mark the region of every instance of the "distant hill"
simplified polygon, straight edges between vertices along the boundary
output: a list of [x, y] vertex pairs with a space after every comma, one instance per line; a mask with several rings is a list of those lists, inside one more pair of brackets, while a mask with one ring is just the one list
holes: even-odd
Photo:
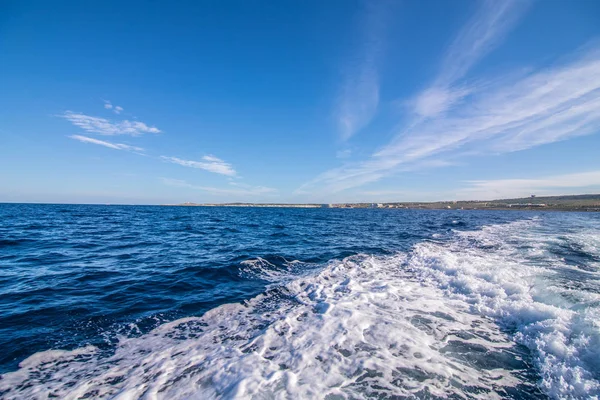
[[600, 211], [600, 194], [585, 194], [579, 195], [537, 196], [523, 198], [501, 199], [486, 201], [471, 200], [467, 201], [414, 202], [398, 202], [377, 204], [377, 208], [444, 209], [467, 209], [510, 210], [547, 210], [570, 211]]
[[571, 211], [600, 211], [600, 194], [584, 194], [582, 195], [535, 196], [523, 198], [500, 199], [488, 201], [462, 201], [423, 203], [395, 203], [400, 204], [408, 208], [457, 209], [525, 209]]
[[523, 198], [505, 199], [493, 200], [494, 203], [503, 203], [507, 204], [527, 202], [525, 203], [539, 204], [546, 203], [544, 204], [579, 205], [596, 205], [600, 204], [600, 194], [583, 194], [581, 195], [570, 195], [548, 196], [539, 196]]
[[460, 209], [471, 210], [475, 209], [494, 210], [545, 210], [568, 211], [600, 211], [600, 194], [585, 194], [581, 195], [568, 195], [531, 197], [482, 201], [475, 200], [463, 201], [417, 202], [360, 203], [314, 204], [240, 203], [203, 204], [197, 203], [187, 203], [177, 204], [181, 206], [226, 207], [265, 207], [298, 208], [366, 208], [391, 209]]

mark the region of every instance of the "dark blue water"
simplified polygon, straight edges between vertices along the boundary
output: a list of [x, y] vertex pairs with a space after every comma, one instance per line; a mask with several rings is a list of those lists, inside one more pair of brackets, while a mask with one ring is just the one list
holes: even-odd
[[[365, 367], [379, 383], [368, 385], [370, 391], [348, 390], [353, 397], [382, 395], [375, 389], [405, 376], [435, 390], [411, 392], [413, 383], [390, 385], [390, 392], [424, 397], [457, 392], [473, 397], [491, 395], [573, 397], [600, 394], [598, 352], [588, 348], [598, 342], [598, 326], [592, 325], [600, 303], [600, 219], [598, 214], [481, 211], [257, 208], [1, 204], [0, 209], [0, 372], [23, 371], [18, 364], [32, 355], [47, 355], [49, 349], [76, 350], [92, 345], [101, 356], [76, 362], [94, 366], [86, 376], [72, 376], [59, 366], [73, 361], [55, 363], [44, 381], [13, 373], [2, 377], [13, 389], [0, 388], [7, 398], [27, 398], [32, 393], [14, 387], [16, 382], [68, 397], [73, 387], [119, 364], [123, 360], [98, 361], [122, 351], [123, 343], [140, 343], [171, 321], [200, 316], [204, 328], [185, 338], [186, 346], [197, 345], [209, 335], [209, 318], [216, 318], [225, 330], [236, 331], [241, 321], [254, 320], [259, 313], [265, 321], [251, 327], [253, 337], [266, 341], [279, 322], [272, 315], [285, 319], [308, 304], [324, 328], [344, 320], [333, 312], [344, 309], [360, 321], [371, 320], [374, 314], [361, 311], [370, 304], [376, 304], [378, 312], [392, 307], [398, 313], [394, 323], [405, 317], [408, 325], [436, 340], [437, 356], [467, 365], [474, 373], [487, 373], [491, 369], [472, 360], [477, 351], [492, 352], [481, 340], [454, 341], [447, 335], [456, 333], [439, 315], [457, 313], [446, 321], [465, 321], [463, 337], [478, 335], [472, 324], [484, 324], [489, 332], [482, 336], [492, 344], [505, 339], [511, 359], [501, 358], [495, 369], [512, 371], [501, 388], [488, 392], [468, 389], [466, 383], [451, 384], [453, 378], [427, 383], [430, 376], [442, 376], [448, 372], [426, 370], [403, 359], [391, 375]], [[227, 381], [237, 389], [222, 392], [214, 372], [202, 372], [203, 385], [183, 384], [180, 376], [156, 391], [161, 398], [185, 397], [191, 393], [184, 388], [201, 387], [207, 397], [241, 397], [280, 393], [311, 395], [309, 384], [299, 379], [313, 366], [297, 361], [295, 368], [287, 366], [299, 381], [291, 386], [278, 383], [262, 392], [244, 382], [268, 382], [269, 373], [248, 376], [243, 371], [231, 372]], [[433, 317], [412, 314], [419, 303], [400, 293], [409, 282], [431, 299]], [[94, 397], [114, 397], [111, 387], [144, 387], [149, 384], [125, 376], [114, 382], [98, 384]], [[289, 353], [298, 352], [297, 337], [315, 334], [301, 322], [303, 317], [293, 317], [297, 336], [277, 345]], [[356, 384], [360, 377], [341, 371], [348, 366], [340, 361], [322, 361], [330, 369], [334, 367], [342, 380]], [[364, 298], [342, 297], [342, 293], [376, 293], [380, 287], [386, 298], [386, 304]], [[579, 384], [561, 386], [559, 373], [550, 364], [560, 362]], [[212, 360], [238, 357], [238, 366], [248, 353], [225, 354], [213, 348]], [[492, 276], [488, 271], [505, 268], [513, 275], [530, 268], [514, 282], [501, 271]], [[229, 303], [244, 304], [245, 311], [223, 311]], [[156, 344], [157, 354], [183, 344]], [[273, 357], [254, 350], [267, 364], [273, 364]], [[557, 288], [551, 295], [535, 289], [539, 286]], [[369, 358], [388, 357], [387, 353], [372, 350]], [[306, 292], [307, 285], [319, 287], [317, 296]], [[346, 273], [335, 272], [335, 262], [343, 263]], [[449, 311], [445, 309], [448, 298], [458, 303]], [[75, 383], [61, 387], [65, 374]], [[48, 359], [31, 367], [42, 371]], [[339, 326], [352, 338], [353, 328]], [[227, 344], [243, 350], [245, 343]], [[375, 279], [383, 279], [380, 286], [371, 286]], [[540, 339], [548, 345], [538, 349]], [[352, 292], [349, 279], [357, 285]]]

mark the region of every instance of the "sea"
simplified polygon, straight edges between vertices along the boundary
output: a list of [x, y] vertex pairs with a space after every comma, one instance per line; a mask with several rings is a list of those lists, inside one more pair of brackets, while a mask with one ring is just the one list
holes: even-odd
[[600, 393], [600, 213], [458, 210], [202, 207], [84, 205], [0, 204], [0, 398], [7, 399], [599, 399]]

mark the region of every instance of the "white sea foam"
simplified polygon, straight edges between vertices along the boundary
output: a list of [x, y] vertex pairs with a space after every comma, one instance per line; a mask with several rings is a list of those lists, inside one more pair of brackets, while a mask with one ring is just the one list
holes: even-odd
[[[319, 271], [282, 284], [243, 304], [225, 304], [198, 318], [187, 318], [165, 324], [138, 338], [122, 338], [113, 353], [107, 355], [89, 346], [72, 352], [50, 351], [39, 353], [22, 362], [18, 371], [4, 375], [0, 381], [0, 398], [45, 398], [52, 396], [68, 399], [84, 397], [128, 399], [135, 398], [358, 398], [395, 396], [476, 398], [531, 397], [538, 395], [538, 388], [553, 398], [597, 398], [600, 394], [600, 296], [590, 290], [584, 303], [565, 294], [569, 291], [557, 281], [560, 269], [568, 267], [559, 259], [546, 251], [554, 238], [537, 231], [538, 220], [528, 220], [466, 232], [456, 232], [451, 242], [420, 242], [410, 252], [384, 257], [356, 256], [332, 262]], [[275, 280], [267, 264], [259, 260], [246, 265]]]
[[256, 258], [245, 260], [239, 263], [241, 264], [240, 272], [242, 276], [255, 276], [270, 282], [280, 282], [292, 279], [294, 275], [295, 269], [302, 267], [306, 269], [310, 269], [310, 265], [301, 262], [297, 260], [288, 260], [282, 257], [276, 265], [268, 260], [261, 257], [256, 257]]
[[[523, 221], [517, 223], [487, 227], [479, 231], [459, 233], [459, 239], [446, 247], [424, 243], [416, 246], [411, 264], [417, 266], [417, 272], [426, 280], [434, 281], [438, 287], [446, 289], [446, 297], [461, 299], [470, 306], [472, 312], [493, 318], [503, 328], [514, 332], [514, 340], [530, 349], [540, 377], [539, 384], [545, 393], [555, 398], [597, 398], [600, 393], [600, 294], [596, 292], [578, 293], [586, 298], [586, 302], [573, 302], [573, 298], [565, 295], [569, 290], [555, 282], [562, 270], [570, 268], [548, 253], [541, 263], [539, 258], [554, 238], [545, 236], [542, 232], [528, 229], [536, 221]], [[478, 242], [476, 246], [464, 245], [469, 240]]]

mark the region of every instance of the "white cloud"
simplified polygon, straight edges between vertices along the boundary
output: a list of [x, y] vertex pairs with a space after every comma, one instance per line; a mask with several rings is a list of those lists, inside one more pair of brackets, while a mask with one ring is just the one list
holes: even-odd
[[503, 82], [497, 85], [487, 86], [485, 91], [475, 91], [464, 103], [452, 109], [451, 113], [421, 122], [401, 132], [394, 142], [377, 153], [377, 158], [390, 158], [400, 163], [413, 161], [458, 148], [474, 142], [480, 151], [503, 152], [515, 151], [595, 132], [600, 122], [600, 53], [594, 52], [568, 64], [532, 73], [513, 82]]
[[207, 155], [202, 157], [203, 160], [206, 161], [218, 163], [223, 163], [224, 161], [219, 158], [212, 155]]
[[[479, 57], [490, 51], [522, 12], [521, 6], [511, 2], [510, 7], [493, 3], [486, 3], [477, 18], [484, 18], [482, 23], [471, 21], [453, 45], [445, 69], [434, 85], [423, 92], [414, 104], [418, 118], [397, 131], [393, 140], [365, 161], [346, 165], [327, 171], [301, 187], [298, 191], [315, 190], [333, 193], [364, 185], [400, 171], [424, 165], [432, 165], [450, 158], [456, 159], [473, 153], [488, 154], [516, 151], [600, 131], [600, 49], [591, 48], [580, 52], [561, 64], [522, 73], [518, 76], [508, 72], [500, 78], [465, 85], [453, 84], [454, 80], [461, 78]], [[509, 17], [507, 22], [502, 23], [495, 13]], [[466, 48], [464, 57], [459, 54], [459, 48]]]
[[600, 188], [600, 171], [587, 171], [589, 172], [572, 173], [534, 179], [508, 179], [488, 180], [468, 181], [468, 186], [458, 191], [458, 199], [468, 199], [491, 200], [495, 199], [525, 197], [531, 194], [543, 195], [580, 193], [587, 188]]
[[328, 196], [348, 189], [362, 186], [366, 184], [380, 180], [388, 175], [392, 172], [404, 172], [457, 165], [457, 162], [442, 159], [422, 160], [409, 164], [401, 165], [398, 161], [391, 158], [373, 158], [361, 163], [345, 165], [325, 172], [296, 190], [294, 194], [305, 194], [318, 192], [319, 195]]
[[347, 69], [345, 79], [341, 89], [338, 103], [336, 107], [336, 117], [341, 139], [347, 140], [368, 124], [374, 116], [377, 110], [379, 102], [379, 87], [378, 64], [383, 45], [387, 16], [389, 9], [384, 2], [366, 2], [365, 19], [363, 27], [363, 42], [360, 46], [360, 55], [357, 60], [352, 61]]
[[191, 184], [183, 180], [167, 178], [160, 178], [163, 184], [176, 187], [180, 187], [203, 191], [214, 195], [227, 196], [248, 196], [252, 197], [269, 195], [268, 196], [274, 195], [278, 192], [277, 189], [260, 186], [243, 185], [243, 187], [238, 189], [223, 188], [219, 188], [196, 185]]
[[84, 136], [78, 135], [71, 135], [70, 138], [77, 140], [81, 142], [95, 144], [114, 149], [119, 150], [133, 151], [140, 152], [144, 151], [144, 149], [139, 147], [118, 143], [114, 143], [100, 140]]
[[419, 94], [413, 102], [414, 113], [422, 117], [432, 117], [442, 113], [461, 101], [464, 97], [470, 93], [470, 89], [466, 88], [452, 88], [432, 87]]
[[432, 117], [442, 113], [449, 109], [470, 93], [470, 88], [454, 84], [465, 76], [470, 69], [481, 59], [499, 45], [503, 39], [524, 13], [529, 5], [529, 1], [516, 0], [498, 1], [489, 0], [480, 2], [478, 10], [462, 29], [449, 47], [442, 62], [440, 71], [431, 86], [418, 94], [412, 103], [413, 111], [417, 116], [424, 118]]
[[175, 157], [163, 156], [159, 157], [166, 161], [180, 165], [193, 168], [197, 168], [209, 171], [215, 173], [230, 176], [236, 176], [236, 172], [232, 166], [232, 165], [216, 157], [211, 155], [203, 156], [201, 161], [186, 160]]
[[378, 106], [379, 100], [379, 85], [376, 71], [367, 69], [352, 81], [348, 81], [343, 89], [342, 98], [339, 105], [338, 116], [338, 122], [340, 134], [343, 140], [347, 140], [357, 132], [366, 126], [374, 116]]
[[[412, 202], [435, 201], [468, 200], [490, 200], [528, 197], [532, 194], [540, 196], [563, 195], [587, 193], [598, 193], [600, 189], [600, 170], [596, 171], [590, 171], [522, 179], [499, 179], [463, 181], [457, 189], [451, 190], [446, 189], [434, 191], [428, 190], [415, 190], [398, 188], [382, 189], [375, 189], [339, 194], [328, 195], [323, 197], [324, 201], [333, 202]], [[304, 194], [313, 195], [312, 191]]]
[[119, 106], [112, 106], [114, 105], [110, 102], [112, 101], [104, 100], [104, 108], [110, 110], [111, 110], [116, 114], [120, 114], [123, 110], [123, 108]]
[[90, 133], [96, 133], [104, 135], [116, 135], [125, 134], [134, 136], [138, 136], [147, 133], [160, 133], [161, 131], [157, 128], [138, 121], [122, 120], [124, 121], [113, 122], [105, 118], [89, 116], [81, 113], [76, 113], [71, 111], [67, 111], [59, 116], [71, 122], [74, 125]]
[[368, 160], [327, 171], [304, 187], [318, 186], [334, 192], [373, 182], [415, 163], [434, 162], [430, 157], [443, 157], [457, 151], [472, 150], [468, 147], [475, 147], [479, 154], [510, 152], [598, 132], [600, 125], [600, 52], [593, 52], [568, 64], [532, 73], [514, 81], [485, 87], [485, 91], [476, 91], [463, 103], [454, 108], [446, 115], [420, 121], [400, 131], [394, 140], [377, 152]]
[[530, 4], [527, 0], [507, 0], [503, 1], [487, 0], [478, 3], [479, 9], [461, 30], [447, 50], [440, 73], [436, 79], [433, 86], [448, 86], [465, 76], [476, 63], [500, 44], [507, 34], [516, 24], [524, 14]]

